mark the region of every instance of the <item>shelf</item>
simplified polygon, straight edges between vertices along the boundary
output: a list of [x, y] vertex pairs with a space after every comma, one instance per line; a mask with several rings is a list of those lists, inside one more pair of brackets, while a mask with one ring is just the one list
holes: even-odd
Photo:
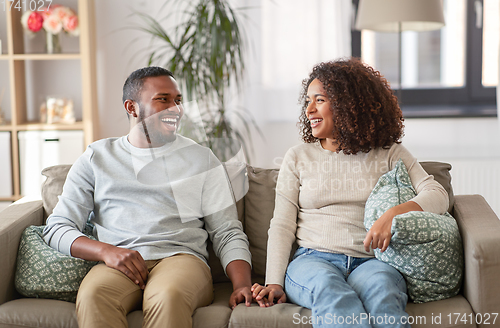
[[81, 130], [85, 127], [84, 126], [83, 122], [76, 122], [73, 124], [52, 124], [34, 123], [20, 124], [16, 126], [16, 130], [20, 131], [43, 130]]
[[46, 131], [57, 130], [84, 130], [84, 123], [80, 121], [73, 124], [51, 124], [35, 123], [19, 124], [14, 127], [10, 122], [6, 122], [8, 124], [0, 125], [0, 132], [23, 131], [42, 130]]
[[[22, 197], [21, 179], [21, 157], [19, 136], [18, 132], [22, 134], [26, 131], [42, 131], [53, 133], [53, 131], [82, 131], [85, 146], [96, 140], [95, 126], [98, 126], [97, 119], [97, 111], [95, 28], [95, 11], [94, 0], [65, 0], [64, 5], [68, 6], [77, 12], [80, 26], [80, 37], [66, 40], [69, 47], [60, 54], [47, 54], [43, 52], [42, 37], [31, 41], [26, 38], [21, 22], [22, 12], [12, 11], [5, 11], [6, 33], [1, 29], [0, 34], [4, 53], [0, 53], [0, 72], [4, 73], [0, 76], [0, 93], [3, 86], [7, 86], [1, 106], [6, 121], [4, 125], [0, 125], [0, 130], [3, 134], [10, 133], [10, 161], [12, 169], [12, 196], [0, 197], [0, 201], [15, 201]], [[47, 95], [66, 97], [73, 99], [75, 105], [74, 109], [77, 122], [73, 124], [48, 124], [40, 123], [39, 105]]]
[[81, 58], [80, 54], [73, 54], [15, 54], [11, 57], [15, 60], [77, 60]]
[[6, 54], [0, 55], [0, 60], [7, 60], [11, 59], [16, 60], [55, 60], [53, 61], [60, 60], [77, 60], [81, 59], [81, 55], [78, 53], [73, 53], [51, 54], [45, 54], [16, 54], [10, 55]]
[[0, 197], [0, 201], [3, 202], [7, 201], [8, 202], [12, 201], [13, 202], [14, 202], [22, 198], [22, 196], [13, 196], [11, 197]]

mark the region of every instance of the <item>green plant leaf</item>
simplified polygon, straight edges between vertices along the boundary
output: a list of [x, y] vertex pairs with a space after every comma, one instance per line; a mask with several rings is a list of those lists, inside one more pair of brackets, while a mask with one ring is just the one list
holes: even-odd
[[[162, 19], [169, 19], [169, 23], [175, 20], [174, 26], [166, 32], [162, 25], [163, 20], [158, 20], [148, 14], [137, 12], [143, 24], [137, 29], [152, 37], [152, 42], [147, 58], [148, 65], [160, 64], [171, 71], [179, 83], [185, 99], [198, 101], [209, 146], [222, 157], [229, 156], [235, 140], [241, 143], [248, 156], [248, 148], [244, 141], [251, 138], [251, 124], [262, 135], [250, 113], [236, 109], [226, 110], [226, 100], [229, 91], [236, 89], [238, 93], [242, 90], [245, 67], [244, 51], [247, 45], [240, 19], [246, 7], [234, 9], [228, 0], [166, 0], [161, 9], [168, 9], [169, 13]], [[241, 131], [237, 129], [229, 117], [243, 122]]]

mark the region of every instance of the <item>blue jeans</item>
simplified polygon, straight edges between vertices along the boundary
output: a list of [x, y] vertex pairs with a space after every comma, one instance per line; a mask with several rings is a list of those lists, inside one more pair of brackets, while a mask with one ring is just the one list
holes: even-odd
[[308, 322], [312, 322], [314, 327], [411, 327], [407, 324], [408, 315], [405, 311], [408, 298], [406, 291], [406, 283], [402, 275], [391, 266], [374, 258], [357, 258], [339, 254], [327, 253], [301, 247], [296, 252], [292, 261], [287, 268], [285, 283], [285, 291], [288, 299], [292, 302], [312, 310], [312, 316]]

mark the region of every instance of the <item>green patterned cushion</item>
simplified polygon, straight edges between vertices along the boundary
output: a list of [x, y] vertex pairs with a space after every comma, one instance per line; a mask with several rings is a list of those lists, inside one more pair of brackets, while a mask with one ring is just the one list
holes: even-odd
[[71, 257], [59, 252], [47, 245], [43, 239], [42, 234], [44, 226], [31, 226], [26, 228], [22, 235], [18, 252], [15, 280], [15, 286], [19, 293], [27, 297], [46, 298], [75, 302], [78, 289], [82, 280], [88, 272], [98, 262], [93, 262]]
[[[421, 303], [448, 298], [456, 295], [460, 289], [463, 271], [463, 251], [461, 239], [456, 221], [450, 214], [440, 215], [428, 212], [413, 211], [394, 217], [391, 230], [392, 234], [391, 242], [386, 251], [382, 253], [378, 248], [374, 251], [376, 258], [391, 265], [400, 271], [407, 281], [408, 294], [414, 303]], [[368, 231], [373, 224], [385, 211], [394, 206], [412, 199], [416, 194], [411, 182], [406, 167], [400, 159], [394, 169], [381, 177], [367, 200], [365, 210], [365, 227]]]

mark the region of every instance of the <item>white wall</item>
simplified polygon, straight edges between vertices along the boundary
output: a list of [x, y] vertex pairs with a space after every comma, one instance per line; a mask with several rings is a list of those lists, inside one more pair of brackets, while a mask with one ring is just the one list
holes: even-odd
[[133, 1], [113, 0], [95, 1], [96, 27], [96, 45], [97, 81], [99, 116], [98, 138], [114, 137], [125, 135], [128, 131], [128, 121], [126, 113], [121, 101], [123, 84], [128, 75], [134, 70], [146, 65], [147, 61], [144, 56], [140, 54], [141, 49], [147, 47], [148, 42], [139, 31], [129, 28], [140, 22], [138, 18], [132, 15], [134, 10], [141, 10], [152, 12], [159, 1], [149, 1], [141, 0]]

